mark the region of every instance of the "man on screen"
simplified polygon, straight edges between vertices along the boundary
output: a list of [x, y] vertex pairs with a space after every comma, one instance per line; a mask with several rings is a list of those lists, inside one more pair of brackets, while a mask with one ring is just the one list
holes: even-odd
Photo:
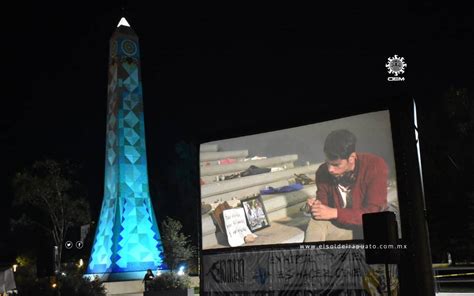
[[327, 161], [319, 167], [316, 173], [316, 183], [317, 187], [316, 198], [310, 198], [307, 202], [312, 215], [305, 234], [305, 242], [342, 240], [363, 239], [362, 224], [362, 213], [377, 212], [385, 210], [387, 206], [387, 187], [388, 169], [384, 159], [374, 154], [355, 152], [356, 136], [346, 129], [332, 131], [327, 137], [324, 144], [324, 150]]

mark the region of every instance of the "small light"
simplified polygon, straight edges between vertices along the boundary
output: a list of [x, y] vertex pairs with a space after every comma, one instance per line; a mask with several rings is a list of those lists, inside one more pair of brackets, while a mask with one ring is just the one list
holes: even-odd
[[17, 270], [18, 265], [17, 264], [13, 264], [12, 268], [13, 266], [13, 271], [16, 272]]
[[81, 267], [84, 265], [84, 262], [82, 258], [79, 260], [78, 266]]
[[184, 266], [180, 266], [178, 271], [177, 274], [181, 276], [184, 275]]
[[66, 273], [64, 272], [61, 273], [62, 276], [66, 276]]
[[55, 284], [54, 282], [52, 285], [52, 288], [56, 288], [57, 286], [56, 282]]

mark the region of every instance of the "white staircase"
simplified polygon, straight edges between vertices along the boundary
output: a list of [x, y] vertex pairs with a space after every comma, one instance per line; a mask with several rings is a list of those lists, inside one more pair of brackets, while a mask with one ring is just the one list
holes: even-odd
[[141, 280], [136, 280], [132, 281], [128, 281], [108, 282], [104, 282], [104, 287], [105, 285], [107, 295], [114, 296], [143, 296], [144, 286], [144, 285]]
[[[272, 187], [280, 187], [288, 185], [294, 181], [295, 174], [305, 174], [314, 180], [315, 173], [320, 163], [297, 167], [294, 162], [298, 160], [298, 155], [293, 154], [254, 160], [248, 159], [248, 150], [230, 151], [218, 151], [218, 145], [201, 145], [200, 157], [201, 179], [204, 183], [201, 187], [201, 201], [214, 206], [233, 199], [241, 200], [253, 195], [259, 194], [261, 189]], [[256, 245], [280, 243], [298, 243], [303, 241], [305, 229], [309, 220], [300, 209], [310, 196], [315, 196], [316, 185], [305, 185], [302, 190], [292, 192], [267, 195], [261, 195], [271, 226], [255, 232], [258, 237], [255, 241], [246, 245]], [[202, 215], [202, 241], [204, 249], [228, 247], [226, 234], [220, 231], [213, 218], [211, 211]], [[279, 168], [272, 172], [249, 176], [223, 180], [227, 176], [240, 173], [252, 165], [262, 168]], [[232, 157], [235, 163], [219, 164]]]

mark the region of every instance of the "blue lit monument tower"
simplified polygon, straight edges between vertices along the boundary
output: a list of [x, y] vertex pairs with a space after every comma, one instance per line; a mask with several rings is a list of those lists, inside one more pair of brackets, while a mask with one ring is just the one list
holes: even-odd
[[138, 37], [123, 17], [110, 40], [107, 125], [106, 139], [105, 181], [103, 202], [87, 271], [86, 276], [97, 275], [107, 281], [134, 279], [142, 279], [147, 269], [155, 271], [165, 269], [163, 247], [156, 219], [150, 198], [148, 182], [141, 78]]

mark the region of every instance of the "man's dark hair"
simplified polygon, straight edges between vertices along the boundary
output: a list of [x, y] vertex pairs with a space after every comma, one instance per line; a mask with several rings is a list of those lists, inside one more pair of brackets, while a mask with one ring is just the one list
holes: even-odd
[[330, 133], [326, 138], [324, 146], [324, 150], [326, 157], [330, 160], [343, 159], [348, 159], [351, 153], [355, 152], [356, 138], [354, 134], [349, 131], [345, 129], [338, 129], [340, 130], [335, 130]]

